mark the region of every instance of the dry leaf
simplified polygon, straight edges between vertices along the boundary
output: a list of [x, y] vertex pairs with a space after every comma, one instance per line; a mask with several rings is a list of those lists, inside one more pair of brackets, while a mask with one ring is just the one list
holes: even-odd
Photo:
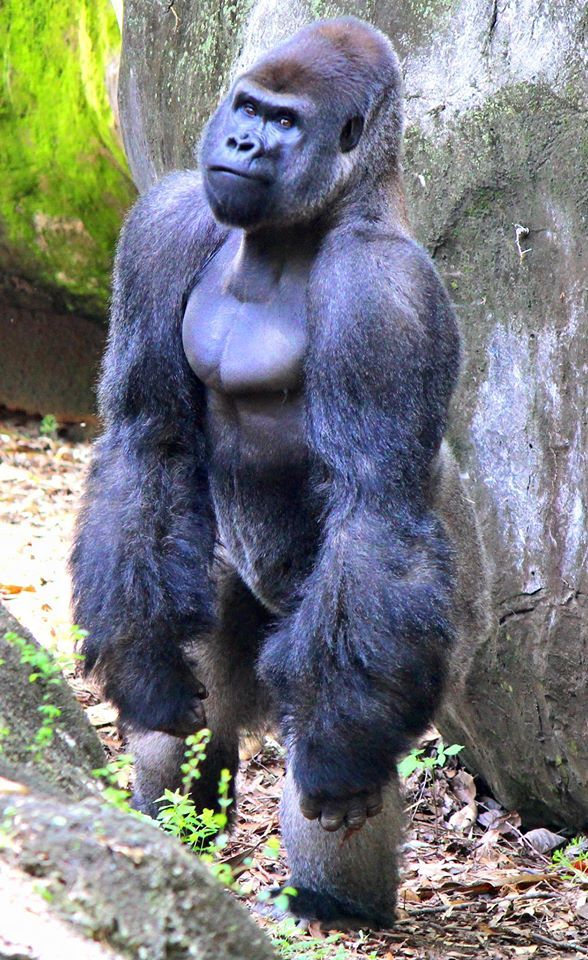
[[116, 840], [106, 837], [97, 836], [96, 839], [99, 844], [105, 847], [114, 853], [117, 853], [129, 859], [134, 863], [138, 865], [143, 861], [146, 855], [145, 849], [141, 847], [122, 844]]
[[474, 799], [464, 807], [452, 815], [449, 819], [448, 823], [449, 827], [458, 832], [465, 833], [469, 831], [475, 824], [478, 814], [478, 808]]
[[581, 919], [588, 921], [588, 894], [582, 893], [578, 899], [575, 906], [575, 912], [577, 916]]
[[0, 584], [0, 591], [7, 594], [11, 595], [15, 595], [19, 594], [23, 592], [36, 592], [36, 588], [31, 585], [24, 586], [11, 584]]
[[464, 770], [460, 770], [453, 779], [451, 783], [451, 789], [455, 796], [464, 804], [468, 804], [475, 800], [476, 794], [476, 787], [473, 776]]
[[116, 723], [118, 715], [116, 708], [109, 703], [102, 702], [86, 709], [86, 715], [91, 724], [96, 727], [102, 727]]
[[524, 833], [524, 840], [534, 849], [540, 853], [546, 853], [551, 851], [562, 845], [564, 838], [559, 835], [545, 828], [538, 828]]
[[0, 794], [19, 795], [26, 795], [30, 792], [28, 787], [24, 784], [1, 777], [0, 778]]

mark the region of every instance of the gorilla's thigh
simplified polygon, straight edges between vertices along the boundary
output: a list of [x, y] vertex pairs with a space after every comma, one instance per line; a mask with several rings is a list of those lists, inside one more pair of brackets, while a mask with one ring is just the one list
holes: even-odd
[[291, 870], [290, 884], [298, 890], [297, 896], [290, 898], [290, 911], [302, 917], [334, 922], [338, 925], [388, 927], [393, 925], [398, 879], [398, 848], [401, 837], [402, 807], [397, 779], [393, 778], [383, 790], [383, 810], [355, 833], [345, 832], [345, 828], [332, 832], [325, 831], [318, 821], [305, 819], [300, 810], [299, 796], [291, 774], [287, 771], [281, 805], [281, 830]]
[[[216, 633], [195, 644], [195, 661], [198, 675], [207, 688], [208, 696], [204, 703], [206, 723], [212, 734], [207, 750], [207, 756], [200, 770], [201, 777], [192, 784], [192, 795], [198, 808], [216, 807], [221, 769], [228, 768], [233, 778], [237, 772], [239, 732], [263, 729], [269, 705], [255, 673], [255, 664], [269, 616], [232, 568], [224, 565], [218, 569], [219, 626]], [[166, 788], [174, 790], [181, 785], [181, 765], [184, 759], [185, 745], [182, 739], [151, 731], [135, 731], [129, 737], [129, 748], [136, 758], [134, 805], [151, 815], [157, 814], [157, 801]]]

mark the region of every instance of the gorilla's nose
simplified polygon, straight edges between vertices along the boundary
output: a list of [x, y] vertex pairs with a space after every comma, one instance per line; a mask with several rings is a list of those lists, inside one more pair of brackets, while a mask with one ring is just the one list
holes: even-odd
[[226, 147], [230, 150], [245, 156], [249, 159], [254, 159], [262, 155], [264, 151], [262, 140], [257, 135], [250, 133], [236, 135], [232, 135], [227, 138]]

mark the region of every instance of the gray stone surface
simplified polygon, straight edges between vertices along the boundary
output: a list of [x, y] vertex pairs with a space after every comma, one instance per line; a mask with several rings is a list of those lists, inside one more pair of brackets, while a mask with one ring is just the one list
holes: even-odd
[[38, 415], [52, 414], [62, 423], [95, 422], [95, 386], [106, 339], [106, 328], [105, 324], [72, 314], [51, 312], [37, 306], [26, 308], [0, 303], [0, 405]]
[[588, 821], [588, 587], [586, 582], [588, 474], [586, 469], [588, 384], [587, 258], [588, 254], [588, 192], [587, 15], [583, 0], [432, 0], [366, 0], [354, 4], [302, 0], [201, 3], [128, 0], [121, 84], [122, 126], [135, 179], [142, 189], [166, 169], [193, 164], [200, 127], [235, 70], [312, 18], [352, 12], [389, 32], [403, 60], [407, 99], [405, 178], [416, 236], [429, 247], [452, 292], [461, 318], [467, 349], [467, 364], [454, 411], [453, 440], [477, 505], [493, 567], [495, 627], [488, 641], [464, 643], [454, 657], [455, 682], [440, 724], [446, 737], [466, 744], [465, 759], [486, 779], [502, 803], [519, 809], [526, 821], [580, 827]]
[[[15, 633], [34, 644], [32, 636], [0, 604], [0, 727], [10, 727], [9, 735], [1, 741], [0, 760], [0, 958], [50, 960], [73, 956], [86, 960], [114, 960], [119, 957], [155, 960], [270, 960], [273, 954], [268, 941], [242, 908], [222, 888], [198, 859], [151, 822], [103, 805], [92, 769], [105, 765], [103, 749], [65, 682], [45, 688], [41, 681], [28, 682], [33, 666], [22, 664], [19, 649], [5, 639], [6, 633]], [[38, 711], [45, 689], [50, 689], [50, 702], [62, 710], [54, 739], [40, 756], [30, 750], [39, 724]]]
[[[46, 891], [52, 917], [66, 922], [75, 934], [100, 943], [118, 955], [149, 960], [270, 960], [273, 954], [268, 941], [240, 905], [227, 894], [197, 858], [153, 824], [89, 800], [79, 804], [37, 796], [7, 796], [0, 793], [0, 820], [3, 835], [9, 842], [0, 855], [10, 868]], [[96, 955], [91, 948], [87, 954], [88, 960]], [[75, 953], [84, 960], [86, 952]], [[0, 896], [3, 874], [0, 870]]]
[[[99, 793], [91, 770], [104, 766], [105, 756], [100, 743], [66, 681], [46, 686], [41, 679], [33, 683], [28, 680], [35, 667], [21, 663], [21, 650], [5, 639], [7, 633], [14, 633], [38, 647], [32, 635], [0, 603], [0, 728], [8, 727], [9, 733], [1, 739], [0, 762], [0, 777], [17, 780], [33, 788], [38, 788], [56, 795], [66, 795], [77, 799]], [[31, 749], [42, 720], [37, 708], [46, 701], [62, 711], [56, 723], [54, 737], [50, 747], [37, 754]], [[48, 701], [42, 700], [46, 691], [49, 697]]]

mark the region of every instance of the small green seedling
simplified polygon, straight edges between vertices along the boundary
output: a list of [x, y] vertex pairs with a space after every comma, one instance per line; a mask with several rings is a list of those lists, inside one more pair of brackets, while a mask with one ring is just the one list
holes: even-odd
[[47, 414], [42, 417], [39, 427], [39, 434], [46, 437], [55, 438], [57, 434], [58, 426], [58, 422], [56, 418], [53, 414]]
[[4, 640], [19, 650], [21, 664], [29, 666], [31, 670], [28, 676], [29, 683], [38, 683], [42, 690], [42, 702], [37, 708], [41, 721], [33, 742], [28, 748], [38, 761], [54, 738], [58, 721], [62, 710], [51, 702], [51, 687], [63, 684], [63, 670], [73, 670], [73, 662], [80, 657], [76, 655], [67, 655], [57, 652], [51, 652], [20, 636], [16, 632], [9, 631], [4, 634]]
[[555, 851], [552, 855], [552, 862], [561, 869], [566, 870], [567, 879], [574, 880], [583, 884], [588, 884], [588, 837], [584, 835], [578, 835], [571, 840], [565, 847]]
[[109, 762], [103, 767], [92, 770], [92, 775], [101, 782], [103, 799], [109, 804], [124, 812], [142, 816], [136, 811], [132, 809], [129, 802], [131, 793], [127, 786], [128, 782], [129, 771], [134, 761], [133, 755], [121, 754]]
[[406, 779], [415, 771], [428, 772], [435, 768], [441, 768], [445, 766], [448, 758], [456, 755], [465, 748], [461, 745], [456, 744], [446, 747], [441, 739], [436, 748], [435, 754], [431, 756], [422, 756], [425, 752], [424, 748], [413, 749], [397, 766], [398, 772], [401, 778]]
[[186, 738], [185, 761], [182, 765], [182, 788], [175, 791], [165, 790], [164, 795], [156, 801], [160, 804], [157, 820], [165, 831], [176, 837], [208, 864], [214, 876], [225, 886], [235, 889], [235, 880], [230, 864], [221, 862], [220, 855], [227, 842], [226, 828], [228, 824], [227, 810], [233, 801], [229, 796], [231, 774], [226, 768], [221, 771], [218, 789], [218, 809], [198, 810], [190, 793], [193, 782], [201, 777], [200, 766], [206, 756], [206, 750], [211, 738], [210, 730], [205, 728]]

